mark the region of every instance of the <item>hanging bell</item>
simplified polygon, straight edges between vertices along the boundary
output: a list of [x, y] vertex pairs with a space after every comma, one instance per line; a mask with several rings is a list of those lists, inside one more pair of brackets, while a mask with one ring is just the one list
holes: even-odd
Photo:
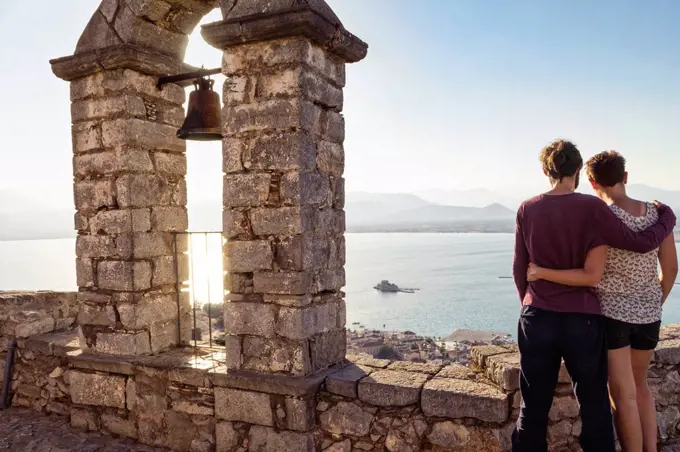
[[213, 91], [214, 80], [203, 77], [194, 81], [195, 90], [190, 93], [186, 118], [182, 126], [177, 132], [177, 137], [186, 140], [205, 141], [222, 140], [221, 126], [221, 118], [220, 99], [218, 94]]

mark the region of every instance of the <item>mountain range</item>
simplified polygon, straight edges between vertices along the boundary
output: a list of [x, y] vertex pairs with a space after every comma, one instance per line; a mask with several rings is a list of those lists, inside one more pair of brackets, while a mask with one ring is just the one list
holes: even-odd
[[[512, 232], [514, 225], [514, 213], [521, 200], [531, 196], [531, 191], [524, 194], [514, 189], [511, 194], [481, 188], [470, 190], [432, 190], [415, 193], [385, 193], [347, 192], [345, 207], [348, 232]], [[59, 208], [42, 206], [31, 199], [25, 199], [10, 190], [0, 190], [0, 240], [44, 239], [51, 238], [73, 237], [73, 210], [67, 207]], [[189, 206], [190, 230], [221, 230], [221, 201], [217, 199], [200, 201]], [[662, 201], [680, 212], [680, 191], [666, 190], [639, 184], [630, 184], [627, 189], [630, 195], [638, 199]], [[579, 191], [593, 194], [587, 182]]]

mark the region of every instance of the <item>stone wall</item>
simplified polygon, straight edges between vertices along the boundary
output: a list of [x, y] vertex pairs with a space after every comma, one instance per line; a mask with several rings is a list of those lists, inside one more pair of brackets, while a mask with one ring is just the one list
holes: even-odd
[[[161, 446], [180, 451], [320, 451], [343, 452], [374, 451], [508, 451], [510, 436], [518, 411], [518, 354], [512, 346], [475, 346], [472, 366], [420, 364], [351, 357], [342, 365], [311, 376], [295, 378], [227, 370], [225, 352], [205, 349], [178, 349], [151, 356], [122, 358], [82, 354], [77, 345], [77, 335], [72, 329], [20, 338], [13, 376], [13, 405], [68, 417], [74, 427], [129, 437], [150, 445]], [[662, 339], [650, 370], [650, 383], [657, 401], [660, 439], [667, 443], [680, 435], [680, 324], [663, 327]], [[551, 450], [578, 450], [579, 415], [567, 374], [563, 372], [555, 393], [548, 434]], [[4, 363], [6, 345], [0, 354]]]

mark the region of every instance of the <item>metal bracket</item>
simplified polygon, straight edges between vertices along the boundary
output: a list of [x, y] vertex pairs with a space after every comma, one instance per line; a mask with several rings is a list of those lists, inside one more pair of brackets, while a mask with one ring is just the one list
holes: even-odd
[[164, 76], [159, 78], [157, 84], [157, 88], [162, 89], [163, 84], [174, 83], [178, 83], [183, 86], [191, 84], [184, 83], [180, 83], [189, 80], [194, 80], [203, 77], [211, 75], [215, 75], [221, 73], [222, 69], [220, 68], [215, 68], [213, 69], [203, 69], [196, 71], [187, 73], [168, 76]]

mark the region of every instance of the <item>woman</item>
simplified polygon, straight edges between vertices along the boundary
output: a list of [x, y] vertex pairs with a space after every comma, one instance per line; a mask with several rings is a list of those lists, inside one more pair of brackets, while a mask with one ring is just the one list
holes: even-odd
[[[659, 249], [646, 254], [639, 254], [614, 248], [598, 247], [588, 252], [583, 269], [557, 270], [539, 267], [531, 262], [527, 275], [529, 281], [544, 280], [571, 286], [591, 286], [596, 288], [606, 322], [608, 348], [609, 388], [619, 440], [625, 452], [657, 452], [657, 429], [655, 404], [647, 382], [647, 373], [659, 336], [662, 307], [672, 288], [678, 272], [678, 265], [674, 238], [672, 233], [662, 244]], [[656, 223], [659, 214], [653, 204], [631, 199], [626, 193], [627, 174], [624, 157], [613, 151], [605, 151], [590, 158], [586, 163], [587, 176], [598, 197], [607, 203], [615, 214], [631, 229], [641, 231]], [[659, 275], [657, 261], [662, 269]]]

